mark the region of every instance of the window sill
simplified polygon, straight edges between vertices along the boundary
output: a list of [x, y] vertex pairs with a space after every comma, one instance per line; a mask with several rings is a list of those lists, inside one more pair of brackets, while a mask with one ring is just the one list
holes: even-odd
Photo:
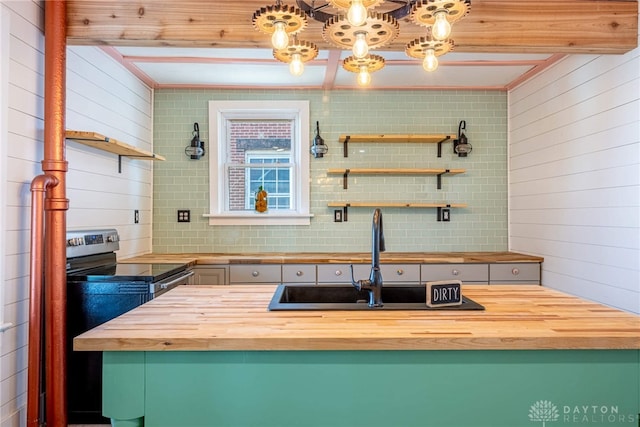
[[205, 214], [202, 216], [209, 218], [209, 225], [310, 225], [310, 219], [314, 214], [282, 213], [267, 213], [245, 212], [230, 214]]

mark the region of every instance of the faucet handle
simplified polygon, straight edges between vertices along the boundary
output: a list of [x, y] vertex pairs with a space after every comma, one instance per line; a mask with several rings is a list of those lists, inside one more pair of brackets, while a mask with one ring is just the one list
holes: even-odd
[[355, 280], [354, 275], [353, 265], [351, 263], [350, 267], [351, 277], [351, 284], [358, 290], [367, 289], [367, 288], [371, 283], [372, 282], [368, 279]]
[[359, 289], [359, 283], [357, 283], [354, 277], [354, 273], [353, 264], [350, 264], [351, 282], [353, 286]]

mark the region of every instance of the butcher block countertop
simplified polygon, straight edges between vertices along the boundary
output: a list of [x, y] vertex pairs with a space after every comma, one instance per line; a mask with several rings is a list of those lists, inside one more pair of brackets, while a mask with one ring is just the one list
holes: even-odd
[[463, 294], [486, 307], [486, 311], [383, 311], [377, 310], [347, 311], [268, 311], [267, 307], [276, 287], [271, 285], [236, 285], [232, 286], [180, 286], [145, 304], [74, 339], [74, 350], [124, 351], [331, 350], [485, 350], [578, 349], [640, 349], [640, 317], [535, 285], [463, 285]]
[[[228, 253], [191, 253], [169, 254], [148, 254], [120, 260], [118, 262], [129, 263], [194, 263], [198, 265], [237, 264], [285, 264], [308, 263], [312, 264], [335, 263], [371, 263], [371, 253], [296, 253], [270, 253], [244, 253], [240, 254]], [[528, 255], [512, 252], [383, 252], [380, 257], [382, 263], [522, 263], [530, 262], [537, 263], [544, 261], [542, 257]]]

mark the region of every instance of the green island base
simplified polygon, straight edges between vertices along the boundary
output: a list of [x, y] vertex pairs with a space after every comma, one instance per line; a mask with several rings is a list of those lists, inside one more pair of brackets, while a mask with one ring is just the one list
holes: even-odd
[[528, 427], [639, 426], [640, 398], [640, 350], [464, 350], [460, 351], [234, 351], [104, 352], [103, 414], [112, 419], [112, 427], [361, 427]]

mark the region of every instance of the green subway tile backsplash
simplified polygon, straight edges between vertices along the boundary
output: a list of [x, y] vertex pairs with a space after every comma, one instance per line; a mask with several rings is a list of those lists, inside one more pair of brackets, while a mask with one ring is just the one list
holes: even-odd
[[[333, 223], [333, 208], [326, 207], [328, 202], [343, 200], [359, 201], [382, 200], [387, 201], [468, 203], [467, 209], [451, 209], [451, 222], [436, 222], [436, 209], [383, 208], [386, 251], [501, 251], [507, 248], [507, 94], [499, 91], [352, 91], [284, 90], [280, 91], [159, 89], [155, 91], [154, 118], [154, 152], [167, 157], [165, 162], [154, 162], [153, 252], [158, 253], [189, 252], [366, 252], [370, 250], [372, 208], [349, 208], [347, 222]], [[209, 151], [208, 101], [213, 100], [309, 100], [312, 127], [309, 131], [310, 139], [314, 137], [315, 121], [319, 121], [322, 136], [329, 147], [329, 153], [322, 159], [311, 159], [311, 226], [210, 226], [204, 215], [209, 211], [208, 154], [199, 161], [188, 160], [183, 151], [190, 141], [194, 122], [198, 122], [201, 136]], [[348, 158], [344, 158], [339, 136], [345, 134], [457, 134], [459, 120], [467, 121], [467, 134], [474, 151], [466, 158], [459, 158], [452, 153], [452, 142], [443, 144], [443, 157], [437, 158], [437, 144], [350, 144]], [[326, 174], [328, 168], [434, 168], [467, 169], [465, 174], [443, 177], [441, 190], [437, 190], [435, 176], [353, 176], [349, 178], [349, 190], [342, 189], [342, 176]], [[177, 223], [177, 209], [191, 209], [191, 223]]]

